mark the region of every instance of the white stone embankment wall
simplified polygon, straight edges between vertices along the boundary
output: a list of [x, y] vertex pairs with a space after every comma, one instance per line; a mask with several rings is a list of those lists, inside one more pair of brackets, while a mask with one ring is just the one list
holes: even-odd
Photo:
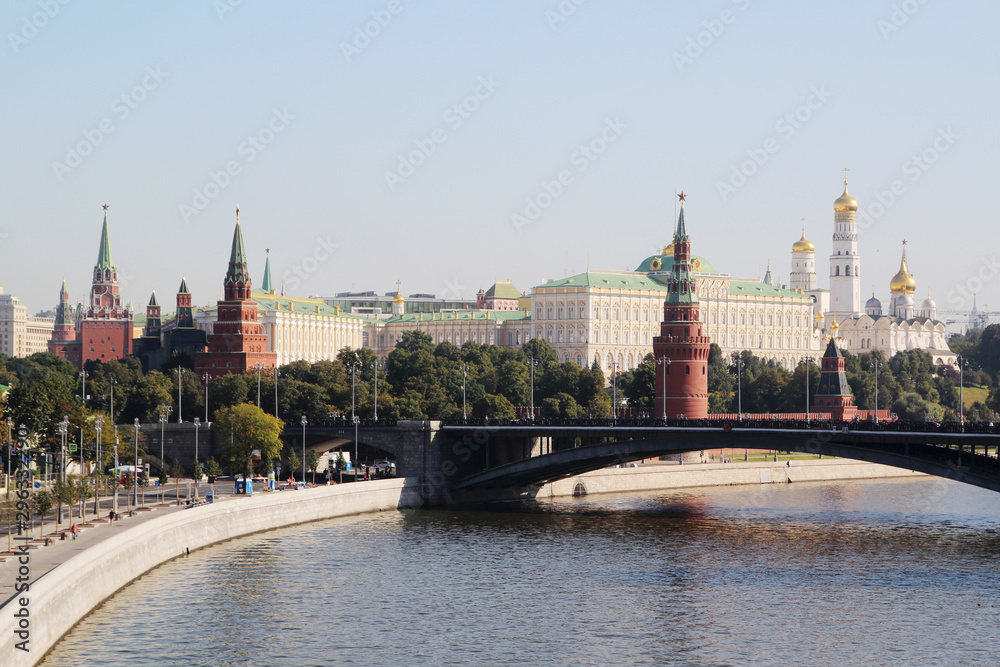
[[413, 479], [395, 479], [274, 493], [262, 493], [164, 514], [120, 531], [79, 554], [32, 582], [28, 593], [30, 618], [30, 653], [15, 649], [17, 620], [13, 615], [18, 608], [16, 598], [0, 609], [0, 664], [15, 667], [35, 665], [75, 625], [97, 606], [138, 577], [165, 562], [194, 550], [241, 536], [302, 523], [348, 515], [420, 506], [419, 484]]
[[843, 459], [793, 461], [789, 467], [783, 462], [738, 462], [730, 463], [645, 465], [634, 468], [603, 469], [560, 480], [543, 486], [536, 497], [543, 498], [574, 495], [578, 484], [582, 484], [588, 494], [676, 489], [680, 488], [778, 483], [907, 477], [921, 477], [925, 474], [892, 467]]

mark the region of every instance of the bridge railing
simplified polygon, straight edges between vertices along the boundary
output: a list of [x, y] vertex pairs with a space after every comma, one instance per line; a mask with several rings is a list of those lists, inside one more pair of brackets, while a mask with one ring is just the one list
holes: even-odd
[[613, 428], [649, 427], [712, 428], [737, 429], [742, 428], [812, 430], [843, 430], [872, 432], [889, 431], [900, 432], [1000, 434], [1000, 428], [991, 422], [965, 422], [964, 426], [958, 422], [917, 422], [897, 420], [878, 422], [863, 420], [845, 421], [826, 419], [785, 419], [781, 418], [727, 419], [710, 418], [706, 419], [604, 418], [551, 418], [527, 419], [451, 418], [442, 420], [442, 426], [493, 427], [590, 427]]
[[[354, 422], [349, 418], [342, 418], [332, 418], [317, 420], [307, 425], [307, 428], [311, 427], [332, 428], [354, 428]], [[394, 427], [398, 424], [396, 419], [358, 419], [358, 427], [371, 427], [375, 426], [382, 427]]]

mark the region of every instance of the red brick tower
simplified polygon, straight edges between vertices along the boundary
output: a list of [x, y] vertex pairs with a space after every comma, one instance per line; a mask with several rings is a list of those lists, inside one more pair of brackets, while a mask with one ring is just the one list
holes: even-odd
[[689, 419], [705, 418], [708, 410], [707, 366], [711, 339], [703, 333], [697, 292], [690, 265], [690, 239], [686, 231], [684, 204], [686, 196], [683, 192], [679, 195], [681, 208], [674, 237], [674, 254], [672, 270], [667, 284], [668, 290], [664, 305], [664, 316], [660, 326], [660, 335], [653, 338], [654, 357], [657, 361], [655, 387], [655, 416], [676, 419], [680, 414]]
[[[107, 216], [108, 205], [104, 205], [104, 218], [98, 258], [94, 268], [92, 285], [88, 307], [81, 315], [74, 335], [80, 351], [79, 356], [69, 354], [64, 357], [82, 367], [89, 360], [109, 361], [121, 359], [132, 353], [133, 331], [133, 321], [132, 312], [121, 304], [118, 281], [117, 270], [112, 259]], [[68, 353], [73, 344], [62, 344]]]
[[224, 282], [224, 299], [217, 302], [217, 318], [212, 332], [207, 337], [207, 351], [195, 354], [195, 371], [200, 377], [207, 373], [211, 379], [230, 373], [244, 373], [259, 363], [270, 369], [276, 365], [277, 353], [267, 352], [267, 337], [263, 331], [263, 327], [257, 320], [257, 303], [251, 299], [251, 280], [248, 270], [237, 207], [237, 218], [228, 270]]
[[853, 397], [845, 374], [845, 359], [836, 344], [835, 340], [831, 338], [821, 362], [822, 370], [819, 387], [813, 399], [813, 409], [820, 413], [830, 413], [833, 420], [850, 420], [854, 418], [857, 412], [857, 407], [853, 405]]
[[156, 294], [154, 289], [146, 309], [146, 324], [144, 332], [144, 337], [149, 338], [154, 338], [159, 341], [161, 334], [162, 327], [161, 320], [161, 308], [156, 298]]
[[59, 303], [56, 309], [56, 317], [53, 334], [48, 343], [48, 351], [80, 367], [80, 345], [78, 340], [72, 307], [69, 302], [69, 295], [65, 280], [63, 280], [59, 298]]
[[187, 329], [194, 328], [192, 301], [192, 296], [186, 283], [186, 277], [182, 277], [182, 281], [176, 296], [176, 327]]

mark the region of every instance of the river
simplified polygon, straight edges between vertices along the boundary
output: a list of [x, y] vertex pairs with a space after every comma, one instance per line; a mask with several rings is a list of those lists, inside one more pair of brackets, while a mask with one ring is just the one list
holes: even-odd
[[503, 506], [501, 511], [424, 510], [375, 514], [314, 523], [234, 540], [165, 564], [136, 581], [81, 622], [46, 658], [46, 666], [225, 665], [568, 665], [694, 664], [699, 665], [871, 665], [1000, 664], [1000, 494], [930, 478], [901, 480], [706, 488], [591, 497]]

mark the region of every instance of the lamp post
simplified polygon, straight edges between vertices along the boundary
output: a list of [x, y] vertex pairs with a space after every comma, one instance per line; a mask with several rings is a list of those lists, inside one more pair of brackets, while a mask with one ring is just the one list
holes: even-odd
[[810, 384], [810, 369], [811, 357], [804, 357], [805, 367], [805, 385], [806, 407], [806, 416], [807, 426], [810, 422], [809, 386]]
[[114, 482], [114, 489], [112, 505], [112, 510], [117, 517], [118, 511], [118, 491], [120, 470], [119, 470], [118, 447], [119, 441], [117, 424], [114, 424], [114, 467], [115, 471]]
[[178, 400], [178, 423], [182, 423], [182, 374], [183, 368], [179, 366], [176, 368], [177, 374], [177, 384], [178, 390], [177, 394]]
[[[300, 422], [302, 426], [302, 480], [304, 485], [305, 479], [306, 464], [305, 457], [306, 459], [305, 448], [305, 429], [308, 423], [306, 415], [302, 415]], [[355, 473], [355, 480], [356, 478], [356, 471]]]
[[[196, 469], [200, 469], [200, 462], [198, 454], [199, 452], [199, 441], [200, 419], [196, 416], [193, 420], [193, 422], [195, 429], [195, 460], [194, 464]], [[195, 488], [195, 498], [198, 498], [198, 485], [200, 480], [200, 476], [192, 475], [197, 478], [194, 480]]]
[[278, 409], [278, 378], [280, 374], [277, 366], [275, 366], [274, 371], [274, 393], [275, 407], [274, 414], [275, 418], [279, 418]]
[[742, 368], [742, 355], [739, 353], [737, 353], [738, 371], [738, 421], [742, 421], [742, 403], [741, 390]]
[[613, 422], [616, 421], [617, 400], [616, 387], [616, 361], [612, 358], [612, 381], [613, 395], [612, 416]]
[[462, 388], [463, 410], [463, 423], [467, 420], [466, 399], [466, 387], [467, 373], [468, 365], [463, 362], [462, 367], [463, 381]]
[[960, 427], [964, 432], [964, 357], [958, 356], [960, 375]]
[[[165, 469], [164, 451], [165, 431], [165, 423], [167, 422], [169, 413], [172, 411], [172, 407], [164, 405], [160, 407], [159, 422], [161, 426], [160, 453], [160, 464], [161, 476]], [[159, 482], [160, 492], [160, 504], [164, 504], [164, 495], [163, 484]]]
[[878, 381], [879, 361], [877, 357], [876, 358], [873, 351], [872, 357], [875, 373], [875, 393], [874, 402], [875, 412], [874, 421], [877, 426], [878, 423]]
[[377, 411], [378, 375], [378, 371], [380, 363], [380, 359], [376, 356], [374, 363], [374, 419], [377, 423], [378, 419]]
[[79, 376], [82, 380], [82, 385], [81, 398], [83, 403], [83, 407], [86, 408], [87, 395], [86, 394], [86, 379], [88, 375], [87, 371], [83, 370], [79, 374]]
[[351, 396], [352, 398], [352, 404], [351, 415], [352, 421], [356, 421], [355, 410], [355, 380], [357, 365], [354, 361], [351, 364], [352, 390]]
[[662, 379], [661, 386], [662, 392], [661, 413], [661, 417], [665, 422], [666, 418], [666, 377], [669, 372], [669, 365], [672, 360], [668, 357], [661, 357], [656, 359], [656, 363], [663, 366], [663, 372], [661, 375]]
[[110, 417], [113, 424], [116, 423], [114, 408], [114, 388], [117, 383], [116, 379], [113, 377], [109, 379], [110, 389]]
[[134, 418], [134, 442], [133, 489], [132, 504], [137, 505], [137, 484], [139, 471], [138, 444], [139, 418]]
[[61, 438], [60, 459], [61, 481], [65, 483], [66, 479], [66, 468], [65, 451], [67, 446], [69, 422], [68, 417], [64, 415], [63, 420], [58, 424], [58, 428]]
[[263, 363], [258, 362], [255, 366], [255, 368], [257, 371], [258, 378], [257, 387], [257, 407], [260, 407], [261, 378], [261, 372], [264, 367]]
[[529, 418], [532, 422], [534, 419], [534, 368], [538, 361], [533, 357], [529, 357], [528, 359], [530, 374], [530, 414]]
[[208, 390], [210, 379], [209, 373], [205, 373], [203, 376], [205, 390], [204, 388], [205, 417], [205, 422], [208, 423], [209, 421], [209, 411]]
[[97, 477], [95, 477], [96, 484], [94, 506], [94, 511], [95, 517], [99, 515], [99, 510], [98, 506], [101, 489], [101, 475], [103, 464], [101, 460], [101, 437], [103, 425], [103, 417], [99, 415], [95, 420], [96, 442], [95, 460], [97, 468]]
[[12, 431], [13, 423], [12, 419], [8, 419], [7, 422], [8, 433], [7, 448], [7, 460], [6, 495], [9, 499], [10, 493], [11, 460], [12, 448]]

